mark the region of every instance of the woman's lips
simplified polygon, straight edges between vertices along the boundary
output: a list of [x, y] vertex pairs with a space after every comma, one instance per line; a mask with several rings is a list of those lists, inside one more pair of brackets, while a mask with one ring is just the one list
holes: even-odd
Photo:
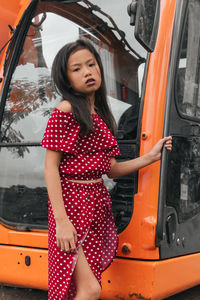
[[93, 79], [89, 79], [86, 81], [86, 85], [90, 86], [88, 85], [94, 85], [96, 81]]

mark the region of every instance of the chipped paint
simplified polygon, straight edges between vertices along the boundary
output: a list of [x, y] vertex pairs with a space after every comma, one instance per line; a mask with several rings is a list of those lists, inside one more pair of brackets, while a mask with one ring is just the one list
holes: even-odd
[[146, 298], [141, 295], [142, 294], [132, 293], [134, 294], [129, 294], [130, 299], [134, 300], [133, 299], [147, 300], [151, 300], [151, 298]]
[[140, 294], [134, 293], [130, 293], [129, 295], [128, 293], [128, 298], [125, 298], [117, 295], [115, 296], [115, 300], [128, 300], [126, 299], [135, 300], [133, 299], [137, 300], [135, 299], [146, 300], [151, 300], [151, 298], [146, 298], [144, 297]]

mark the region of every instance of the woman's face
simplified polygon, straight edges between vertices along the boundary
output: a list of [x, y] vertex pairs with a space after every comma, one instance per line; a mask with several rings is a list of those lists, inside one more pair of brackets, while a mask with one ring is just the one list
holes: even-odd
[[68, 60], [67, 67], [67, 76], [71, 87], [75, 90], [89, 96], [93, 96], [94, 97], [96, 91], [100, 88], [101, 84], [101, 72], [98, 64], [93, 54], [87, 49], [80, 49], [70, 55]]

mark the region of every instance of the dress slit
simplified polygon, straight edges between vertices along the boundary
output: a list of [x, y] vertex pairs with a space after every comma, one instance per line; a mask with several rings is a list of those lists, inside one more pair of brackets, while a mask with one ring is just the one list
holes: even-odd
[[[90, 268], [100, 285], [101, 287], [101, 274], [111, 263], [115, 255], [118, 241], [111, 208], [111, 201], [109, 193], [102, 182], [85, 184], [76, 183], [62, 179], [62, 187], [64, 191], [64, 203], [68, 217], [76, 229], [78, 239], [77, 246], [78, 254], [62, 252], [56, 245], [56, 226], [50, 199], [49, 202], [49, 284], [49, 300], [73, 300], [76, 294], [76, 290], [72, 275], [76, 265], [80, 249], [82, 247], [85, 257]], [[82, 205], [78, 205], [81, 201]], [[56, 289], [52, 288], [56, 285]]]
[[76, 266], [81, 249], [81, 247], [84, 255], [84, 257], [92, 273], [96, 279], [102, 289], [102, 287], [101, 282], [96, 275], [94, 271], [91, 267], [89, 263], [86, 255], [84, 251], [84, 249], [82, 245], [84, 241], [80, 245], [78, 249], [78, 253], [74, 255], [76, 255], [76, 260], [74, 260], [74, 264], [72, 268], [73, 268], [69, 288], [66, 292], [66, 293], [63, 298], [63, 300], [71, 300], [75, 297], [76, 293], [76, 288], [75, 283], [73, 277], [73, 276]]
[[[71, 281], [74, 285], [75, 286], [73, 275], [75, 270], [76, 266], [80, 253], [80, 252], [82, 248], [84, 259], [85, 259], [88, 266], [88, 267], [99, 284], [99, 285], [102, 289], [101, 281], [100, 283], [95, 273], [92, 269], [85, 254], [84, 250], [82, 246], [82, 244], [79, 248], [79, 250], [76, 261], [73, 271], [72, 276], [72, 281]], [[70, 293], [70, 288], [69, 291]]]

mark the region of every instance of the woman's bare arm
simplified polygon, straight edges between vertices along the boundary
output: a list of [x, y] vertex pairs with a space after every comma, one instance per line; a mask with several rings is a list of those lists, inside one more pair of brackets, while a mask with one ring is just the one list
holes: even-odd
[[165, 142], [165, 148], [169, 151], [173, 150], [172, 149], [172, 138], [171, 136], [162, 139], [158, 141], [158, 143], [154, 146], [150, 152], [140, 157], [130, 160], [122, 162], [117, 162], [115, 158], [112, 157], [110, 160], [111, 164], [111, 169], [109, 173], [107, 174], [109, 178], [114, 178], [130, 174], [160, 159], [161, 157], [161, 151], [164, 144]]
[[49, 197], [50, 198], [54, 214], [55, 220], [66, 220], [67, 216], [65, 209], [62, 195], [62, 191], [59, 172], [59, 164], [62, 156], [62, 152], [49, 150], [47, 148], [46, 152], [45, 163], [45, 167], [44, 174]]
[[47, 148], [46, 152], [45, 165], [45, 169], [44, 171], [46, 184], [54, 215], [56, 223], [56, 234], [57, 246], [63, 250], [69, 252], [70, 250], [76, 252], [76, 248], [75, 244], [77, 240], [77, 234], [75, 229], [73, 225], [68, 218], [64, 204], [62, 193], [61, 180], [60, 182], [59, 166], [62, 155], [62, 152], [49, 150]]
[[[49, 196], [52, 206], [54, 214], [55, 220], [66, 220], [67, 216], [65, 209], [62, 195], [62, 191], [60, 178], [59, 171], [59, 166], [62, 156], [62, 152], [60, 151], [56, 151], [48, 150], [48, 148], [46, 152], [45, 163], [45, 171], [44, 169], [46, 183]], [[57, 105], [57, 109], [58, 109], [65, 112], [71, 112], [71, 104], [66, 100], [64, 100]]]

